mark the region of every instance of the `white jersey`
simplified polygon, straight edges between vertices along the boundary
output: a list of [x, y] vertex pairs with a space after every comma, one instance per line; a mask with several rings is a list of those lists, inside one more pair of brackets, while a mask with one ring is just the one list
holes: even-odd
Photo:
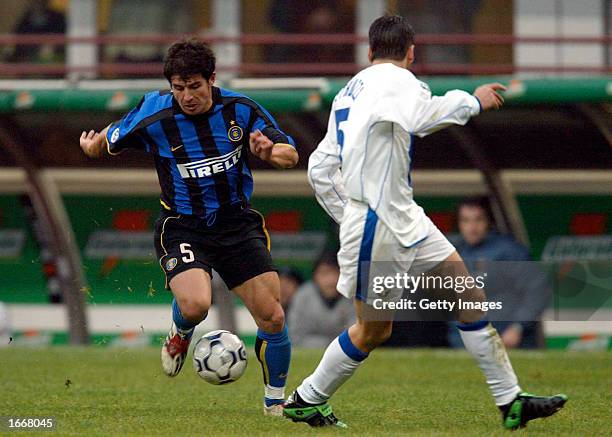
[[412, 73], [391, 63], [370, 66], [354, 76], [336, 96], [332, 105], [327, 134], [309, 158], [308, 177], [319, 202], [332, 218], [341, 224], [344, 209], [350, 206], [350, 200], [368, 205], [405, 248], [413, 245], [427, 236], [430, 229], [423, 209], [414, 202], [410, 173], [412, 163], [413, 135], [422, 137], [453, 124], [464, 125], [470, 118], [480, 112], [479, 100], [465, 91], [453, 90], [440, 97], [432, 97], [428, 86], [415, 78]]

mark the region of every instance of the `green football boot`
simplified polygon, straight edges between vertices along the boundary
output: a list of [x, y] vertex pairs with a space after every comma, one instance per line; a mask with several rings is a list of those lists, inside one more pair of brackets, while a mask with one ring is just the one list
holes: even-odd
[[294, 391], [283, 406], [283, 413], [285, 417], [290, 419], [294, 422], [304, 422], [313, 427], [335, 426], [347, 429], [347, 425], [337, 419], [332, 411], [332, 407], [327, 402], [320, 404], [309, 404], [302, 400], [297, 391]]
[[503, 427], [507, 429], [513, 430], [526, 427], [527, 422], [534, 419], [546, 417], [553, 415], [562, 408], [568, 399], [566, 395], [562, 394], [546, 397], [535, 396], [525, 392], [521, 392], [517, 396], [511, 403], [501, 408], [503, 415]]

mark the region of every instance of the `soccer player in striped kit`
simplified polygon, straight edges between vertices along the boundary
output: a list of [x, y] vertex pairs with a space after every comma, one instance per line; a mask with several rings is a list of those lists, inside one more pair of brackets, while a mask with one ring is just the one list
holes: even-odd
[[264, 375], [264, 415], [281, 416], [284, 389], [290, 362], [291, 346], [280, 301], [279, 279], [270, 255], [270, 243], [263, 216], [251, 208], [249, 202], [254, 187], [247, 151], [280, 170], [296, 166], [298, 156], [293, 139], [284, 133], [270, 114], [257, 103], [243, 95], [215, 86], [215, 55], [203, 42], [194, 39], [175, 43], [169, 48], [164, 61], [164, 75], [171, 85], [169, 90], [150, 92], [127, 115], [99, 132], [82, 132], [80, 147], [89, 157], [98, 157], [105, 153], [116, 155], [128, 148], [138, 149], [153, 155], [161, 189], [161, 214], [155, 225], [155, 245], [160, 265], [166, 276], [166, 286], [174, 295], [172, 306], [173, 323], [161, 352], [163, 370], [169, 376], [176, 376], [183, 366], [194, 329], [207, 315], [211, 302], [211, 269], [216, 270], [230, 289], [240, 297], [258, 324], [256, 351]]
[[[327, 134], [309, 159], [309, 180], [321, 205], [340, 225], [340, 249], [338, 253], [340, 272], [338, 291], [355, 302], [356, 322], [330, 344], [314, 373], [307, 377], [287, 401], [284, 411], [288, 418], [314, 426], [343, 425], [334, 415], [328, 400], [367, 358], [369, 353], [390, 337], [394, 311], [384, 313], [373, 309], [374, 300], [399, 301], [404, 290], [401, 286], [389, 287], [384, 294], [377, 294], [372, 287], [372, 272], [383, 265], [389, 276], [407, 273], [413, 276], [440, 271], [464, 278], [470, 275], [455, 249], [413, 200], [410, 172], [412, 161], [414, 136], [425, 136], [450, 125], [462, 125], [482, 111], [501, 107], [504, 98], [496, 91], [506, 89], [500, 84], [487, 84], [477, 88], [473, 95], [459, 90], [451, 91], [441, 97], [432, 97], [428, 86], [419, 80], [408, 70], [414, 59], [414, 33], [406, 19], [398, 16], [383, 16], [374, 21], [369, 30], [369, 58], [373, 65], [355, 75], [336, 96], [332, 105]], [[552, 415], [564, 405], [567, 396], [537, 397], [523, 392], [497, 333], [480, 310], [463, 310], [458, 313], [460, 334], [467, 349], [474, 357], [483, 371], [496, 404], [502, 412], [504, 427], [511, 429], [522, 427], [531, 419]], [[461, 300], [485, 302], [484, 290], [475, 287], [461, 293]]]

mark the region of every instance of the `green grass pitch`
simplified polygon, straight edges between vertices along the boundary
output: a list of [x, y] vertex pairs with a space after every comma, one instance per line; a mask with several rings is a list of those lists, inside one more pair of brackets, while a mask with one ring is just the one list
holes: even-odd
[[[262, 417], [262, 392], [259, 364], [251, 351], [247, 371], [241, 380], [227, 386], [211, 386], [195, 375], [190, 359], [178, 377], [171, 379], [162, 374], [158, 349], [115, 349], [95, 347], [83, 348], [60, 347], [37, 349], [8, 347], [0, 350], [0, 416], [55, 416], [57, 426], [54, 435], [267, 435], [325, 434], [348, 435], [509, 435], [501, 427], [500, 416], [489, 394], [482, 375], [470, 356], [462, 351], [402, 350], [376, 350], [353, 378], [337, 393], [332, 403], [337, 416], [349, 425], [349, 430], [333, 429], [317, 430], [279, 418]], [[564, 410], [551, 418], [531, 422], [526, 431], [530, 435], [608, 435], [610, 423], [612, 354], [606, 352], [588, 353], [554, 351], [542, 352], [511, 352], [511, 358], [524, 390], [539, 394], [567, 393], [570, 399]], [[288, 383], [290, 390], [316, 366], [323, 351], [295, 350]]]

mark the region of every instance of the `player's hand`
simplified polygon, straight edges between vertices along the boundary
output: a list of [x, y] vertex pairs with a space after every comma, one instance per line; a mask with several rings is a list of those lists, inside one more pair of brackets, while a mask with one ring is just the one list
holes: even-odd
[[515, 348], [519, 346], [522, 340], [522, 330], [519, 326], [512, 325], [502, 332], [501, 338], [503, 343], [506, 348]]
[[274, 145], [272, 141], [260, 131], [256, 130], [250, 134], [249, 143], [251, 152], [256, 156], [262, 160], [267, 161], [270, 159]]
[[492, 83], [488, 84], [485, 84], [479, 87], [474, 91], [473, 95], [479, 99], [483, 111], [491, 109], [498, 109], [502, 106], [504, 102], [504, 97], [497, 91], [505, 91], [506, 87], [499, 83]]
[[80, 146], [83, 151], [87, 156], [92, 157], [99, 157], [101, 152], [97, 146], [100, 140], [100, 133], [95, 132], [94, 130], [90, 130], [89, 132], [83, 131], [80, 137]]

